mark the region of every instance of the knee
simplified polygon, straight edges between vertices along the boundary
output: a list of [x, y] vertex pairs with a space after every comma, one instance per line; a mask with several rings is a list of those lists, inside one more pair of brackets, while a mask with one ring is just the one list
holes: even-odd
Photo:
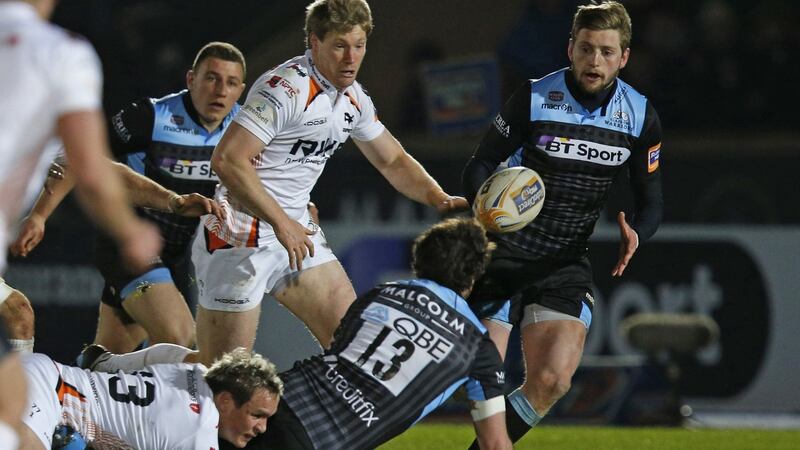
[[548, 408], [569, 391], [571, 384], [572, 373], [567, 373], [565, 370], [560, 372], [552, 368], [546, 367], [528, 374], [525, 383], [526, 387], [525, 392], [529, 400], [538, 404], [544, 404]]
[[9, 337], [13, 339], [31, 339], [34, 335], [34, 313], [30, 302], [24, 294], [16, 290], [12, 290], [10, 295], [0, 308], [0, 314], [9, 332]]

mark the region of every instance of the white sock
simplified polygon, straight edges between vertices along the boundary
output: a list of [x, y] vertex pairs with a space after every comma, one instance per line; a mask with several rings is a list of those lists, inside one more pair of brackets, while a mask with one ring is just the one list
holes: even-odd
[[21, 353], [32, 353], [34, 346], [34, 338], [29, 339], [9, 339], [8, 341], [12, 350]]
[[193, 352], [193, 350], [179, 345], [166, 343], [160, 343], [138, 351], [124, 354], [111, 354], [109, 358], [100, 357], [93, 370], [107, 372], [115, 372], [120, 371], [127, 372], [140, 369], [148, 365], [168, 363], [181, 363], [187, 355]]

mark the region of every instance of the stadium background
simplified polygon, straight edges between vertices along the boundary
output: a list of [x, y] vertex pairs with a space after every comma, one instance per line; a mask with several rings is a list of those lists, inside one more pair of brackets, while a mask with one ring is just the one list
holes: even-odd
[[[664, 126], [663, 166], [665, 222], [653, 241], [642, 247], [621, 281], [607, 277], [616, 258], [615, 211], [631, 209], [624, 178], [615, 188], [591, 245], [599, 305], [587, 345], [585, 364], [570, 395], [560, 403], [557, 417], [597, 422], [629, 420], [633, 400], [661, 406], [666, 386], [659, 373], [650, 372], [616, 330], [622, 318], [639, 311], [691, 312], [709, 315], [721, 326], [720, 342], [683, 362], [678, 391], [683, 401], [700, 411], [791, 415], [800, 412], [800, 393], [789, 380], [797, 381], [800, 293], [800, 210], [797, 206], [798, 131], [790, 107], [798, 101], [800, 33], [794, 26], [799, 15], [794, 1], [751, 2], [714, 0], [666, 2], [625, 0], [634, 22], [631, 62], [621, 76], [653, 100]], [[490, 8], [485, 2], [456, 0], [386, 2], [372, 1], [375, 28], [359, 78], [373, 96], [382, 120], [448, 191], [458, 193], [461, 169], [503, 98], [523, 79], [539, 77], [566, 64], [566, 44], [574, 2], [509, 0]], [[231, 41], [246, 53], [249, 83], [266, 69], [303, 51], [303, 1], [160, 1], [62, 0], [53, 21], [88, 37], [104, 61], [106, 111], [111, 112], [140, 97], [164, 95], [184, 87], [184, 76], [198, 47], [211, 40]], [[311, 198], [320, 206], [322, 226], [360, 292], [379, 280], [405, 276], [409, 242], [416, 232], [437, 219], [433, 213], [398, 196], [350, 143], [330, 163]], [[37, 315], [36, 350], [68, 362], [93, 335], [102, 280], [92, 265], [93, 232], [71, 198], [48, 221], [45, 240], [27, 259], [13, 259], [5, 278], [31, 298]], [[275, 303], [267, 300], [256, 347], [283, 367], [317, 349], [304, 329]], [[519, 377], [519, 367], [512, 367], [509, 375]]]

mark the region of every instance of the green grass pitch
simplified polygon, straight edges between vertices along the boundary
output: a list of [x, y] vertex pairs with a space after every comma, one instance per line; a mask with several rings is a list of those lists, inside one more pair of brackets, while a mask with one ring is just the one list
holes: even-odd
[[[718, 450], [800, 450], [800, 430], [724, 429], [644, 428], [579, 426], [539, 426], [515, 445], [514, 449], [546, 450], [550, 449], [589, 450], [660, 450], [664, 449], [687, 450], [701, 449]], [[379, 448], [383, 450], [435, 450], [466, 449], [474, 436], [472, 425], [466, 424], [421, 423]]]

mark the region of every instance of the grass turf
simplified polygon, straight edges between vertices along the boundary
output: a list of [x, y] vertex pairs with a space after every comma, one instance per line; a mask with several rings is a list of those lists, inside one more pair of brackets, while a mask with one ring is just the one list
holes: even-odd
[[[573, 426], [539, 426], [514, 446], [515, 449], [534, 449], [538, 450], [557, 449], [618, 450], [672, 449], [689, 450], [699, 449], [722, 450], [790, 450], [800, 450], [800, 430], [723, 429], [644, 428]], [[467, 449], [474, 436], [472, 426], [468, 424], [421, 423], [378, 449], [383, 450], [434, 450]]]

